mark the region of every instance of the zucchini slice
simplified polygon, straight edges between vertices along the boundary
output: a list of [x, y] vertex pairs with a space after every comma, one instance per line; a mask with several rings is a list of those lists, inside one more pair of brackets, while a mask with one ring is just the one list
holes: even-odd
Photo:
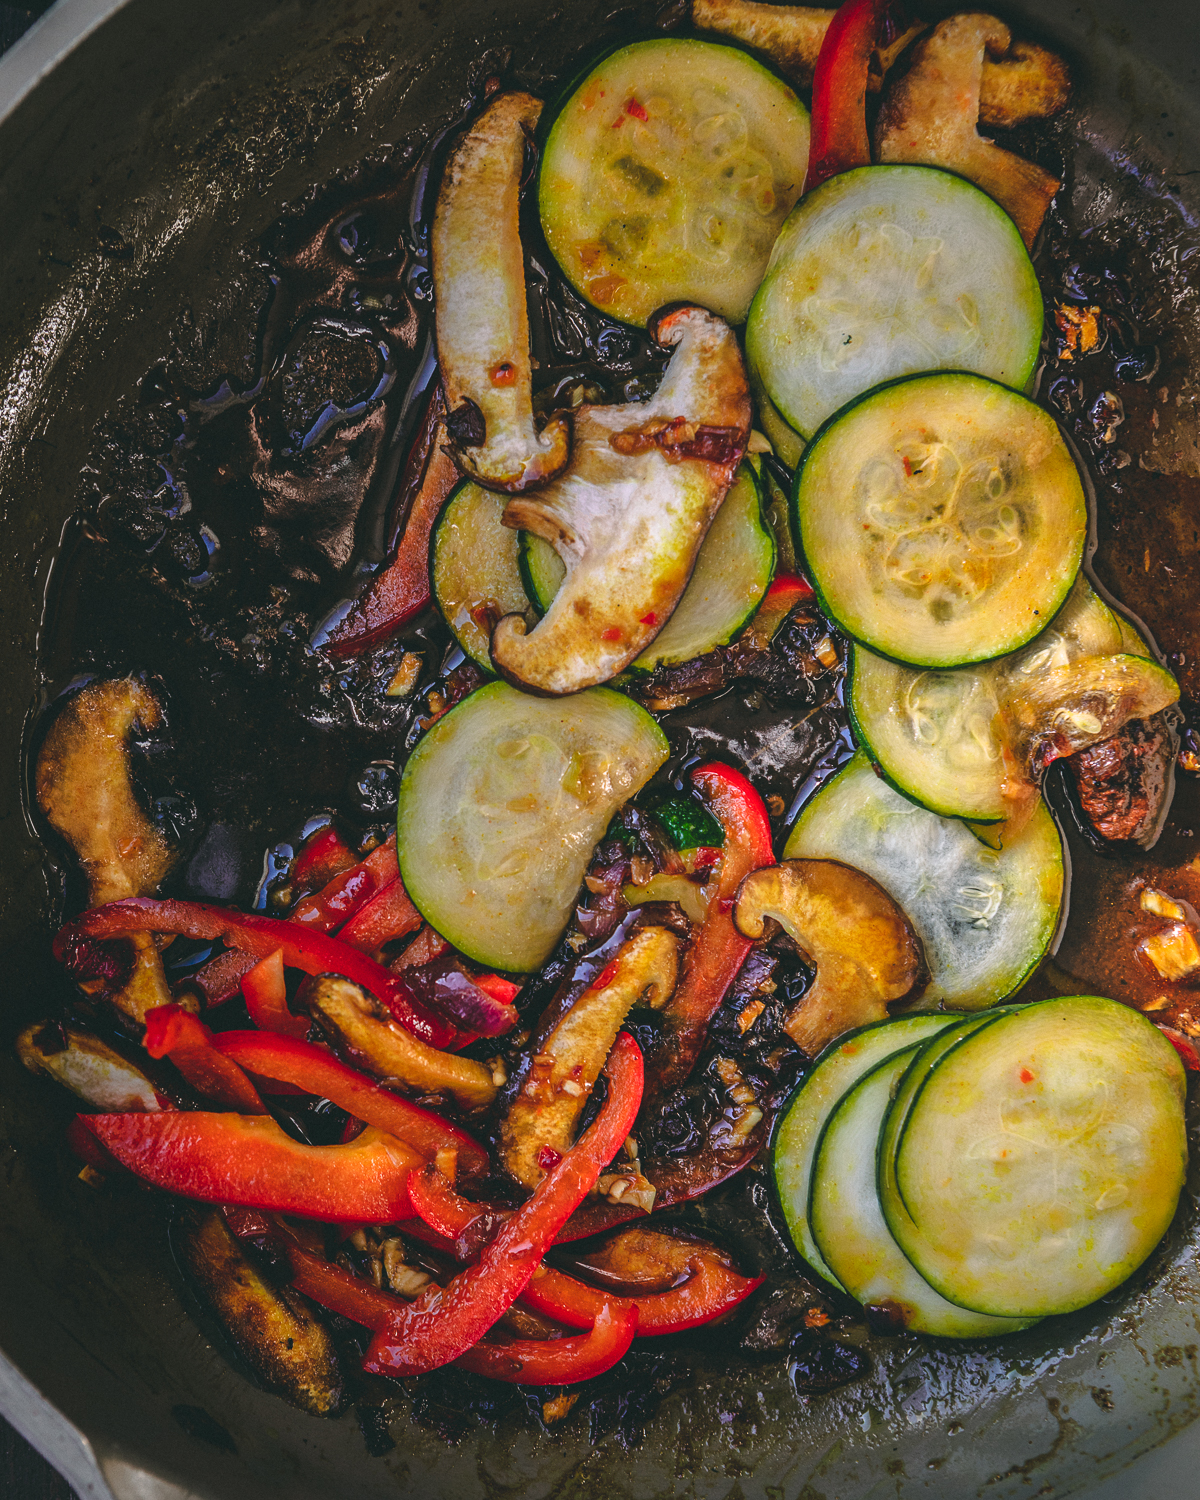
[[426, 920], [469, 958], [504, 971], [523, 972], [538, 968], [551, 953], [571, 914], [587, 864], [614, 811], [638, 791], [667, 759], [668, 742], [652, 717], [630, 699], [609, 689], [593, 688], [561, 700], [532, 697], [498, 681], [478, 689], [431, 726], [409, 759], [401, 782], [397, 820], [397, 853], [406, 890]]
[[838, 1102], [862, 1076], [892, 1054], [938, 1034], [954, 1021], [954, 1017], [929, 1012], [883, 1021], [853, 1031], [835, 1041], [821, 1053], [778, 1121], [772, 1143], [772, 1167], [777, 1195], [791, 1238], [808, 1264], [832, 1285], [841, 1289], [841, 1284], [824, 1259], [811, 1232], [808, 1215], [813, 1163], [822, 1131]]
[[1150, 1021], [1131, 1008], [1100, 996], [1075, 996], [1038, 1002], [1001, 1017], [947, 1050], [925, 1076], [894, 1145], [896, 1192], [884, 1198], [890, 1228], [917, 1269], [942, 1295], [964, 1307], [999, 1316], [1036, 1317], [1078, 1309], [1111, 1292], [1142, 1264], [1166, 1231], [1177, 1205], [1187, 1166], [1183, 1065], [1171, 1045]]
[[500, 616], [514, 612], [533, 617], [518, 566], [519, 535], [500, 524], [506, 498], [467, 480], [453, 491], [435, 526], [431, 547], [431, 577], [435, 603], [463, 651], [490, 674], [493, 670], [490, 654], [490, 634]]
[[826, 1124], [819, 1143], [812, 1177], [810, 1215], [813, 1235], [843, 1288], [867, 1308], [886, 1314], [889, 1327], [945, 1337], [970, 1338], [1016, 1332], [1033, 1320], [1014, 1320], [975, 1313], [946, 1300], [924, 1280], [894, 1240], [880, 1206], [876, 1183], [876, 1155], [881, 1126], [894, 1090], [918, 1050], [916, 1044], [880, 1062], [842, 1097]]
[[781, 231], [748, 318], [746, 339], [749, 362], [787, 424], [809, 437], [840, 407], [870, 388], [897, 377], [940, 369], [973, 371], [1019, 389], [1027, 388], [1039, 355], [1044, 305], [1036, 274], [1016, 226], [991, 198], [963, 178], [928, 166], [890, 165], [854, 169], [823, 183], [799, 202]]
[[744, 321], [780, 227], [802, 190], [809, 148], [809, 113], [789, 86], [744, 50], [694, 39], [665, 38], [635, 43], [612, 52], [585, 77], [558, 112], [544, 142], [538, 184], [539, 211], [547, 243], [570, 283], [603, 313], [643, 327], [656, 310], [674, 301], [696, 301], [734, 324]]
[[[648, 648], [635, 659], [629, 670], [650, 671], [660, 664], [685, 662], [728, 642], [752, 618], [772, 579], [777, 547], [763, 516], [758, 481], [750, 464], [743, 463], [702, 544], [690, 580], [671, 617]], [[547, 610], [566, 572], [555, 550], [538, 537], [522, 534], [521, 570], [540, 609]]]
[[991, 659], [1019, 649], [1053, 619], [1078, 575], [1087, 528], [1086, 503], [1078, 472], [1052, 417], [1025, 397], [989, 380], [960, 372], [915, 376], [877, 389], [834, 416], [806, 448], [793, 495], [798, 538], [826, 610], [846, 633], [883, 655], [914, 665], [943, 668]]
[[1027, 823], [1000, 851], [986, 848], [962, 821], [938, 817], [901, 796], [876, 774], [868, 757], [861, 749], [805, 806], [784, 850], [784, 858], [825, 858], [839, 860], [863, 871], [884, 887], [905, 912], [922, 942], [931, 977], [921, 1002], [974, 1011], [994, 1004], [1015, 991], [1039, 963], [1057, 930], [1064, 888], [1064, 854], [1057, 826], [1041, 800]]
[[1009, 694], [1027, 697], [1046, 674], [1087, 656], [1105, 657], [1122, 651], [1122, 632], [1116, 615], [1081, 575], [1055, 620], [1021, 651], [998, 662], [941, 671], [929, 671], [898, 664], [856, 645], [852, 650], [848, 704], [855, 736], [897, 790], [938, 815], [965, 818], [977, 823], [1000, 823], [1016, 811], [1020, 797], [1032, 787], [1014, 756], [1007, 752], [1001, 709]]

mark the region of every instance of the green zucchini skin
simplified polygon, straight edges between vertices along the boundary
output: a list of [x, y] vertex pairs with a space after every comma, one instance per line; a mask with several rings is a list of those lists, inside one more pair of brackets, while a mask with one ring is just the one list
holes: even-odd
[[891, 379], [942, 369], [970, 370], [1017, 389], [1028, 389], [1039, 358], [1044, 312], [1037, 276], [1016, 226], [991, 198], [962, 177], [927, 165], [882, 165], [849, 170], [818, 186], [797, 204], [780, 233], [748, 318], [746, 343], [755, 381], [765, 389], [783, 421], [803, 437], [811, 436], [842, 404]]
[[840, 1100], [821, 1131], [812, 1178], [809, 1215], [814, 1237], [847, 1292], [868, 1308], [886, 1309], [890, 1325], [898, 1322], [908, 1331], [949, 1338], [975, 1338], [1009, 1334], [1029, 1325], [1032, 1319], [1009, 1319], [971, 1312], [945, 1299], [927, 1283], [897, 1244], [884, 1217], [877, 1191], [876, 1165], [882, 1126], [893, 1093], [921, 1047], [917, 1043], [874, 1065]]
[[[696, 301], [733, 323], [743, 322], [780, 225], [801, 191], [808, 148], [809, 114], [790, 87], [748, 50], [712, 40], [662, 36], [617, 47], [592, 66], [553, 113], [544, 133], [537, 186], [540, 219], [547, 244], [574, 288], [607, 315], [643, 328], [658, 308], [675, 301]], [[746, 184], [757, 184], [754, 210], [745, 210]], [[703, 256], [691, 248], [692, 239], [705, 245]]]
[[629, 697], [607, 688], [592, 688], [561, 699], [537, 698], [495, 681], [476, 690], [428, 728], [407, 762], [400, 786], [397, 815], [397, 854], [406, 890], [425, 919], [467, 957], [506, 972], [528, 972], [540, 967], [551, 953], [571, 915], [588, 862], [617, 808], [639, 791], [667, 758], [669, 746], [656, 721]]
[[1070, 996], [1019, 1007], [944, 1048], [925, 1070], [909, 1101], [897, 1095], [898, 1126], [883, 1130], [879, 1194], [891, 1232], [921, 1275], [949, 1301], [994, 1316], [1032, 1318], [1076, 1310], [1111, 1292], [1141, 1265], [1164, 1234], [1175, 1212], [1186, 1172], [1188, 1152], [1183, 1110], [1186, 1088], [1181, 1059], [1147, 1017], [1103, 996]]
[[807, 803], [788, 840], [783, 858], [831, 858], [853, 866], [874, 878], [901, 905], [921, 940], [931, 975], [922, 1003], [972, 1011], [994, 1005], [1018, 989], [1042, 959], [1058, 929], [1065, 884], [1064, 850], [1057, 826], [1041, 799], [1024, 829], [999, 852], [985, 848], [962, 821], [937, 817], [899, 794], [877, 776], [867, 755], [861, 750]]
[[[1088, 526], [1085, 494], [1075, 464], [1052, 417], [1020, 393], [970, 372], [944, 371], [889, 381], [856, 398], [828, 419], [806, 448], [792, 487], [793, 529], [823, 609], [844, 632], [879, 654], [902, 664], [942, 669], [982, 662], [1014, 652], [1029, 642], [1062, 607], [1079, 572]], [[971, 534], [942, 521], [936, 504], [957, 517], [958, 487], [943, 501], [920, 493], [936, 483], [944, 490], [963, 469], [950, 439], [982, 450], [967, 472], [1000, 476], [975, 485], [1012, 486], [977, 503], [979, 523]], [[956, 602], [954, 577], [958, 559], [988, 579], [977, 597]], [[950, 562], [925, 563], [921, 545], [940, 557], [938, 536], [949, 533]], [[916, 599], [906, 592], [908, 572], [933, 569]], [[907, 533], [899, 517], [919, 503], [925, 509]], [[913, 486], [930, 462], [945, 467]], [[1023, 553], [1018, 562], [1001, 566], [994, 560]], [[900, 548], [900, 539], [911, 535], [926, 539]], [[864, 494], [867, 473], [878, 498]], [[889, 530], [897, 541], [884, 546]]]
[[810, 1228], [809, 1211], [813, 1166], [822, 1131], [839, 1100], [873, 1067], [905, 1048], [937, 1034], [953, 1023], [954, 1017], [937, 1013], [920, 1013], [859, 1027], [835, 1039], [821, 1052], [775, 1122], [770, 1147], [775, 1195], [794, 1245], [810, 1266], [836, 1289], [845, 1289], [822, 1255]]

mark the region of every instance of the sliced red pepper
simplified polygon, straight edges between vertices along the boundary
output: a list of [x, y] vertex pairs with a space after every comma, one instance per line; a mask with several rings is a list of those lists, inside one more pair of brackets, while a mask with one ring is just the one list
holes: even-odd
[[632, 1127], [641, 1101], [643, 1080], [642, 1054], [632, 1036], [620, 1034], [605, 1066], [608, 1094], [594, 1122], [497, 1232], [476, 1263], [459, 1273], [443, 1291], [424, 1293], [373, 1339], [362, 1367], [370, 1373], [405, 1375], [421, 1373], [454, 1361], [472, 1347], [520, 1295], [553, 1239], [617, 1152]]
[[416, 931], [421, 926], [422, 918], [406, 892], [401, 881], [398, 877], [370, 897], [340, 929], [339, 939], [366, 953], [374, 953], [386, 943]]
[[80, 1122], [120, 1164], [151, 1185], [187, 1198], [299, 1215], [329, 1223], [383, 1224], [407, 1217], [412, 1213], [406, 1185], [410, 1172], [424, 1161], [410, 1145], [369, 1127], [349, 1145], [312, 1147], [293, 1140], [269, 1116], [183, 1111], [156, 1114], [132, 1113], [78, 1116]]
[[773, 581], [759, 606], [751, 626], [751, 631], [769, 641], [797, 605], [814, 596], [814, 590], [807, 580], [796, 575], [780, 574]]
[[326, 1049], [308, 1042], [266, 1032], [230, 1031], [214, 1035], [212, 1045], [228, 1058], [252, 1074], [293, 1084], [310, 1094], [328, 1099], [359, 1120], [399, 1138], [431, 1161], [440, 1149], [450, 1148], [458, 1152], [458, 1170], [468, 1177], [486, 1175], [490, 1161], [485, 1150], [464, 1131], [443, 1118], [404, 1099], [363, 1074], [339, 1061]]
[[353, 656], [393, 634], [406, 621], [430, 606], [432, 600], [429, 567], [429, 548], [433, 526], [447, 498], [462, 477], [440, 440], [444, 433], [440, 389], [430, 401], [423, 428], [411, 452], [402, 491], [412, 495], [404, 529], [391, 561], [374, 576], [368, 588], [330, 632], [323, 648], [337, 659]]
[[243, 976], [241, 987], [251, 1020], [255, 1026], [263, 1030], [297, 1038], [306, 1038], [310, 1024], [307, 1018], [294, 1015], [288, 1007], [282, 948], [277, 948], [260, 961]]
[[701, 1051], [710, 1019], [719, 1006], [753, 945], [737, 931], [732, 918], [733, 900], [746, 873], [773, 863], [770, 823], [763, 801], [746, 778], [728, 765], [712, 762], [692, 770], [691, 779], [723, 827], [726, 836], [715, 890], [704, 922], [693, 937], [680, 982], [662, 1014], [665, 1025], [662, 1042], [649, 1063], [657, 1091], [675, 1087], [685, 1081]]
[[403, 978], [336, 938], [279, 919], [191, 902], [133, 897], [88, 910], [58, 932], [54, 948], [56, 959], [80, 936], [101, 938], [119, 936], [134, 931], [172, 932], [210, 941], [221, 938], [261, 959], [280, 947], [285, 965], [312, 974], [337, 973], [368, 990], [413, 1034], [434, 1047], [465, 1044], [469, 1034], [417, 1007]]
[[474, 983], [486, 993], [503, 1004], [510, 1004], [520, 992], [521, 986], [498, 975], [492, 974], [474, 975]]
[[[638, 1326], [638, 1308], [630, 1307], [601, 1308], [587, 1335], [543, 1340], [516, 1340], [501, 1344], [478, 1343], [454, 1360], [455, 1366], [493, 1379], [530, 1384], [571, 1384], [603, 1373], [626, 1354]], [[392, 1321], [408, 1310], [401, 1300], [312, 1255], [289, 1241], [284, 1246], [292, 1265], [294, 1287], [320, 1305], [379, 1333], [385, 1333]]]
[[870, 59], [877, 46], [894, 38], [889, 26], [893, 0], [848, 0], [837, 11], [826, 32], [814, 70], [809, 163], [805, 184], [806, 193], [839, 173], [871, 164], [865, 109]]
[[1186, 1068], [1193, 1071], [1200, 1071], [1200, 1053], [1190, 1038], [1174, 1029], [1160, 1024], [1158, 1029], [1175, 1049], [1183, 1061]]
[[329, 824], [318, 830], [307, 839], [293, 858], [289, 873], [291, 884], [302, 890], [311, 890], [324, 886], [337, 876], [357, 863], [356, 856], [342, 838], [333, 825]]
[[205, 1098], [226, 1108], [254, 1115], [267, 1114], [266, 1108], [256, 1088], [237, 1063], [214, 1048], [210, 1031], [195, 1015], [174, 1003], [153, 1008], [146, 1012], [144, 1045], [150, 1056], [156, 1059], [168, 1058], [193, 1088]]
[[450, 952], [452, 946], [428, 924], [416, 936], [412, 941], [389, 966], [392, 972], [401, 973], [408, 969], [420, 967]]
[[524, 1304], [571, 1327], [589, 1328], [597, 1321], [603, 1308], [624, 1309], [635, 1306], [639, 1309], [638, 1336], [667, 1335], [700, 1326], [726, 1314], [752, 1294], [764, 1282], [764, 1276], [749, 1278], [738, 1275], [714, 1254], [700, 1250], [689, 1263], [690, 1275], [684, 1283], [667, 1291], [631, 1298], [617, 1296], [590, 1286], [546, 1265], [536, 1270], [521, 1299]]
[[376, 884], [370, 872], [361, 865], [357, 865], [336, 876], [318, 891], [304, 897], [288, 912], [287, 920], [325, 932], [332, 932], [354, 915], [375, 894]]

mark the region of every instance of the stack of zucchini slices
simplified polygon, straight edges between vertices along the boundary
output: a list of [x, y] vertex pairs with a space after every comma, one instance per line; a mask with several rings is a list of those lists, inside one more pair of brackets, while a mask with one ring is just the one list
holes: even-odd
[[882, 1022], [837, 1039], [819, 1058], [777, 1128], [774, 1153], [775, 1186], [791, 1235], [809, 1264], [830, 1284], [853, 1295], [884, 1328], [961, 1338], [1011, 1333], [1052, 1314], [1079, 1309], [1114, 1289], [1141, 1265], [1164, 1234], [1175, 1212], [1187, 1168], [1183, 1067], [1174, 1049], [1151, 1022], [1130, 1008], [1105, 998], [1076, 996], [974, 1015], [919, 1014]]

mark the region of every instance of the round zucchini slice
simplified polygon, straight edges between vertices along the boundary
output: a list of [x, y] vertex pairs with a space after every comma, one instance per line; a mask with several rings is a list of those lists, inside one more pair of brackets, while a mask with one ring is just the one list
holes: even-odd
[[964, 818], [977, 823], [999, 823], [1016, 811], [1019, 794], [1028, 785], [1013, 757], [1006, 754], [1001, 709], [1008, 693], [1024, 694], [1030, 685], [1054, 669], [1088, 656], [1103, 657], [1122, 651], [1122, 633], [1116, 616], [1081, 574], [1056, 619], [1021, 651], [998, 662], [941, 671], [924, 670], [899, 664], [856, 645], [852, 650], [848, 705], [856, 738], [897, 790], [940, 816]]
[[969, 1311], [946, 1300], [924, 1280], [894, 1240], [881, 1209], [876, 1184], [876, 1154], [881, 1126], [895, 1089], [918, 1049], [915, 1045], [877, 1064], [839, 1101], [822, 1134], [813, 1171], [810, 1212], [813, 1235], [843, 1288], [867, 1308], [886, 1312], [890, 1326], [901, 1326], [908, 1331], [953, 1338], [985, 1337], [1014, 1332], [1034, 1321], [1000, 1318]]
[[538, 185], [539, 212], [547, 243], [571, 285], [604, 313], [640, 327], [665, 303], [696, 302], [734, 324], [744, 321], [780, 228], [802, 190], [809, 145], [809, 114], [790, 87], [748, 53], [737, 48], [694, 39], [665, 38], [635, 43], [612, 52], [578, 85], [554, 118], [543, 145]]
[[[671, 617], [655, 639], [632, 663], [630, 670], [647, 672], [664, 663], [673, 664], [690, 660], [728, 642], [752, 618], [772, 580], [777, 549], [771, 532], [764, 520], [758, 481], [750, 464], [743, 464], [711, 525], [698, 554], [690, 580]], [[521, 570], [540, 609], [548, 608], [566, 572], [556, 551], [539, 537], [522, 534]]]
[[943, 1295], [961, 1306], [1000, 1317], [1036, 1317], [1078, 1309], [1109, 1293], [1141, 1265], [1163, 1236], [1175, 1212], [1187, 1165], [1183, 1066], [1173, 1048], [1152, 1023], [1131, 1008], [1102, 997], [1074, 996], [1021, 1007], [947, 1050], [921, 1084], [895, 1145], [896, 1194], [888, 1204], [891, 1231], [923, 1277]]
[[925, 165], [882, 165], [843, 172], [800, 200], [780, 233], [748, 318], [746, 340], [750, 364], [786, 422], [809, 437], [839, 408], [868, 389], [897, 377], [940, 369], [971, 370], [1018, 389], [1026, 388], [1036, 368], [1043, 325], [1043, 300], [1034, 268], [1015, 224], [993, 200], [964, 178]]
[[943, 1014], [923, 1013], [880, 1022], [856, 1030], [834, 1041], [821, 1053], [776, 1124], [772, 1144], [772, 1167], [777, 1195], [792, 1241], [809, 1265], [839, 1290], [841, 1283], [825, 1261], [811, 1232], [808, 1215], [813, 1163], [823, 1128], [840, 1100], [858, 1080], [886, 1058], [944, 1030], [955, 1018]]
[[931, 976], [921, 1002], [972, 1011], [994, 1005], [1016, 990], [1041, 960], [1057, 930], [1064, 888], [1064, 854], [1057, 826], [1041, 799], [1029, 821], [1000, 851], [985, 847], [962, 821], [937, 816], [900, 795], [876, 774], [868, 756], [861, 750], [807, 803], [788, 841], [783, 858], [826, 858], [839, 860], [872, 876], [901, 906], [921, 940]]
[[606, 688], [592, 688], [563, 699], [536, 698], [497, 681], [475, 691], [431, 726], [408, 760], [401, 783], [397, 820], [397, 853], [406, 890], [425, 919], [467, 957], [505, 971], [531, 971], [547, 960], [570, 917], [587, 864], [614, 811], [638, 791], [667, 759], [668, 743], [654, 719], [628, 697]]
[[519, 533], [502, 525], [500, 518], [508, 498], [466, 480], [453, 491], [436, 524], [431, 547], [431, 579], [437, 607], [465, 653], [488, 672], [493, 672], [490, 654], [491, 630], [502, 615], [519, 612], [533, 619], [518, 565]]
[[954, 373], [916, 376], [877, 389], [832, 418], [805, 451], [792, 498], [798, 536], [826, 610], [845, 632], [880, 654], [914, 665], [943, 668], [991, 659], [1021, 648], [1054, 618], [1078, 574], [1087, 528], [1086, 503], [1078, 472], [1053, 419], [1024, 396], [978, 376]]

